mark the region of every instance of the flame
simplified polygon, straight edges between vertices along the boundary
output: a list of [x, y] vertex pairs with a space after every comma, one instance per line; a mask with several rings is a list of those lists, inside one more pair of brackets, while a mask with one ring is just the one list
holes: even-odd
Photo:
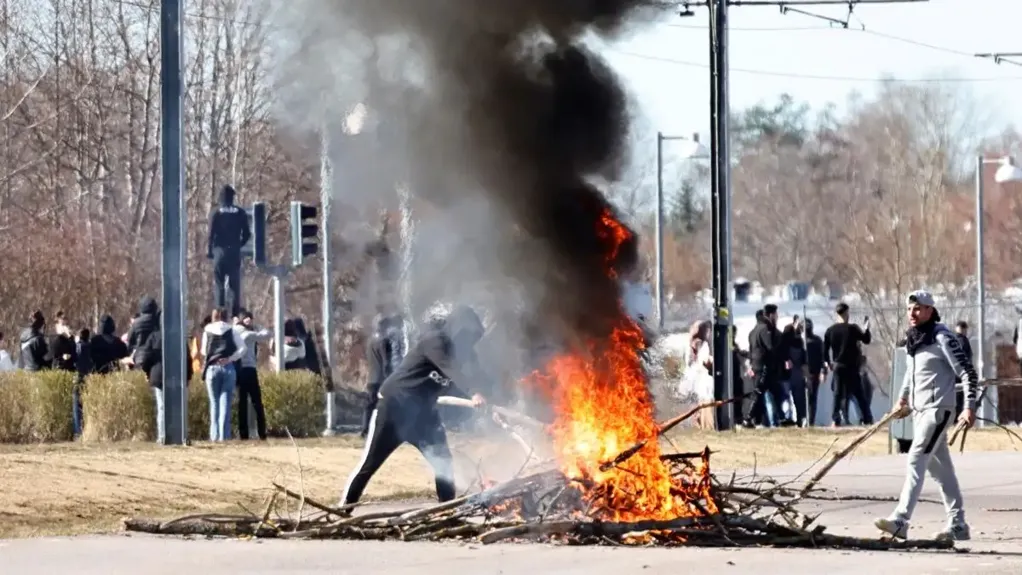
[[[551, 429], [555, 448], [563, 472], [580, 486], [590, 506], [589, 513], [594, 518], [613, 521], [666, 520], [707, 512], [716, 513], [716, 507], [709, 494], [709, 470], [705, 459], [693, 481], [672, 477], [670, 467], [660, 458], [659, 427], [655, 419], [654, 405], [639, 355], [645, 344], [641, 328], [624, 312], [623, 305], [619, 304], [617, 324], [606, 341], [590, 341], [586, 348], [552, 358], [541, 373], [533, 374], [529, 382], [540, 390], [554, 406], [556, 417]], [[631, 232], [608, 212], [600, 220], [598, 233], [606, 242], [607, 273], [612, 278], [617, 276], [612, 267], [622, 244], [631, 237]], [[646, 444], [626, 460], [616, 465], [604, 465], [643, 440]], [[692, 502], [702, 500], [702, 504], [694, 507]]]

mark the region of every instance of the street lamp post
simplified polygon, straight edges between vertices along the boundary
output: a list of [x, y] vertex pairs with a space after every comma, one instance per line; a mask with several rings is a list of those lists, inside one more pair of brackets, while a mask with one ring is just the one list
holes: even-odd
[[[1022, 181], [1022, 169], [1015, 165], [1013, 159], [1008, 157], [989, 159], [981, 155], [976, 157], [975, 196], [976, 242], [976, 272], [978, 313], [977, 322], [978, 355], [977, 370], [981, 385], [986, 378], [986, 317], [985, 310], [986, 298], [984, 264], [984, 166], [991, 164], [1000, 164], [993, 179], [998, 183]], [[981, 407], [984, 411], [983, 418], [992, 420], [996, 415], [992, 410], [992, 401], [988, 401]]]
[[664, 327], [665, 314], [664, 293], [663, 287], [664, 281], [663, 251], [665, 207], [664, 203], [665, 197], [663, 175], [663, 155], [664, 141], [682, 141], [687, 143], [678, 155], [686, 159], [704, 159], [709, 158], [709, 150], [699, 142], [699, 137], [697, 133], [690, 138], [682, 136], [670, 136], [658, 131], [656, 160], [657, 178], [656, 212], [655, 229], [656, 244], [655, 251], [655, 266], [656, 272], [654, 290], [658, 331], [662, 331]]

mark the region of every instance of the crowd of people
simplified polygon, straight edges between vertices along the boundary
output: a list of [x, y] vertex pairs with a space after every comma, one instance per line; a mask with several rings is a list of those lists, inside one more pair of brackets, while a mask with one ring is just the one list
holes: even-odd
[[[742, 422], [745, 427], [811, 426], [816, 422], [820, 386], [830, 381], [834, 399], [829, 418], [834, 428], [853, 424], [850, 407], [853, 401], [860, 415], [858, 424], [869, 425], [874, 421], [871, 407], [874, 390], [868, 371], [863, 347], [872, 343], [869, 319], [865, 318], [861, 326], [851, 321], [849, 306], [842, 302], [833, 309], [837, 320], [821, 336], [816, 333], [811, 319], [794, 316], [788, 325], [778, 326], [778, 307], [769, 303], [756, 312], [756, 325], [749, 334], [747, 351], [740, 348], [735, 340], [736, 332], [732, 325], [733, 372], [742, 385], [744, 392], [756, 392], [747, 406]], [[696, 404], [713, 400], [713, 358], [710, 344], [711, 322], [698, 320], [691, 326], [689, 344], [683, 355], [684, 371], [679, 389], [683, 398]], [[968, 336], [968, 323], [959, 320], [954, 328], [954, 336], [971, 361], [972, 351]], [[696, 416], [697, 426], [714, 429], [714, 409], [706, 408]], [[957, 412], [962, 412], [963, 399], [960, 391], [957, 395]]]
[[[47, 321], [41, 310], [32, 313], [29, 326], [21, 330], [15, 355], [4, 349], [4, 334], [0, 331], [0, 371], [22, 370], [32, 372], [59, 370], [76, 374], [70, 409], [75, 437], [81, 434], [85, 417], [81, 397], [89, 375], [136, 369], [145, 374], [153, 393], [156, 410], [157, 441], [162, 442], [165, 435], [162, 363], [163, 359], [163, 341], [160, 309], [154, 298], [143, 297], [126, 333], [118, 334], [116, 320], [110, 315], [103, 316], [95, 333], [87, 327], [73, 329], [63, 311], [56, 312], [51, 332], [47, 334]], [[242, 309], [233, 315], [219, 307], [202, 320], [198, 331], [188, 336], [187, 380], [199, 373], [207, 389], [210, 413], [210, 441], [230, 440], [232, 424], [231, 412], [235, 391], [238, 396], [239, 439], [249, 440], [249, 405], [253, 407], [258, 438], [266, 439], [266, 422], [258, 376], [259, 346], [264, 343], [272, 352], [272, 331], [256, 326], [252, 312]], [[316, 341], [301, 318], [293, 318], [284, 323], [283, 370], [308, 370], [320, 375], [321, 371]]]

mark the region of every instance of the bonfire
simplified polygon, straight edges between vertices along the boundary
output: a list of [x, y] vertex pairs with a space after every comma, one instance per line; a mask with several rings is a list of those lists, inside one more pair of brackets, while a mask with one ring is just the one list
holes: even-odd
[[[439, 505], [379, 512], [330, 507], [277, 483], [262, 515], [193, 515], [170, 521], [126, 519], [127, 530], [164, 534], [192, 534], [303, 539], [475, 540], [484, 543], [524, 539], [566, 543], [633, 545], [821, 546], [877, 549], [950, 547], [950, 543], [930, 541], [884, 541], [831, 535], [795, 508], [832, 465], [865, 439], [865, 433], [799, 489], [754, 475], [721, 481], [710, 472], [710, 448], [689, 452], [662, 452], [661, 436], [705, 407], [719, 407], [727, 401], [701, 405], [666, 422], [658, 424], [640, 357], [644, 341], [641, 329], [621, 310], [608, 337], [552, 359], [544, 370], [521, 383], [537, 391], [554, 407], [555, 421], [548, 427], [507, 409], [491, 408], [494, 419], [520, 442], [532, 462], [532, 447], [519, 432], [522, 427], [541, 428], [553, 449], [553, 457], [523, 470], [510, 480], [486, 485], [482, 490]], [[630, 232], [609, 214], [602, 219], [601, 237], [606, 240], [607, 274], [614, 274], [612, 263]], [[280, 498], [299, 500], [297, 515], [279, 510]], [[875, 432], [886, 419], [867, 432]]]

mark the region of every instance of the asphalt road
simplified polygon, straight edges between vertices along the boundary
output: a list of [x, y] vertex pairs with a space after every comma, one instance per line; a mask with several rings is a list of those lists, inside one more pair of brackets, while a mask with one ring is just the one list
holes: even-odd
[[[389, 575], [508, 574], [609, 575], [701, 573], [770, 575], [775, 574], [827, 573], [832, 575], [901, 572], [923, 575], [933, 573], [1022, 574], [1022, 492], [1022, 453], [971, 453], [956, 457], [974, 539], [956, 552], [869, 552], [761, 549], [659, 549], [563, 547], [530, 544], [474, 545], [372, 542], [228, 541], [190, 540], [133, 535], [0, 541], [0, 573], [89, 575], [214, 573], [222, 575], [263, 573], [335, 575], [385, 573]], [[897, 494], [901, 487], [903, 459], [897, 456], [855, 459], [838, 465], [824, 483], [843, 496], [891, 497]], [[827, 501], [804, 506], [806, 512], [822, 511], [821, 521], [832, 534], [873, 536], [872, 518], [888, 514], [894, 503], [859, 501]], [[915, 537], [927, 537], [944, 523], [942, 505], [924, 502], [918, 509], [912, 530]], [[803, 469], [798, 465], [762, 471], [777, 478], [796, 475]], [[928, 484], [923, 497], [938, 498], [933, 486]]]

